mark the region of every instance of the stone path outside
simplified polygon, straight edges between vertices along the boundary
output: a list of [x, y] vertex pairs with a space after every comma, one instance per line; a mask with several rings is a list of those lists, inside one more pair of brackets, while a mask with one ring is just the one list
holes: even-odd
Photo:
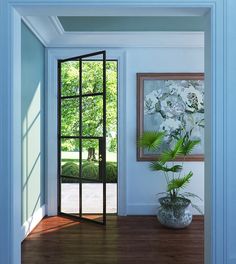
[[[90, 214], [98, 213], [102, 213], [103, 203], [103, 189], [101, 183], [83, 183], [82, 188], [82, 209], [83, 209], [82, 213]], [[75, 183], [63, 183], [61, 189], [61, 211], [65, 213], [79, 213], [79, 184]], [[107, 193], [106, 197], [107, 205], [107, 213], [117, 213], [117, 183], [109, 183], [106, 185]]]

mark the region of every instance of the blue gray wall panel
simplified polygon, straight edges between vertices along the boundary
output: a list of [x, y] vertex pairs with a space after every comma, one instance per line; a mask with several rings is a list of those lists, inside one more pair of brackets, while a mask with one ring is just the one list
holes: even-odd
[[22, 106], [21, 118], [22, 124], [22, 224], [42, 206], [45, 202], [45, 191], [44, 184], [45, 180], [44, 165], [44, 96], [45, 74], [45, 60], [44, 56], [45, 52], [45, 48], [32, 32], [27, 27], [23, 22], [22, 24], [22, 84], [21, 102]]

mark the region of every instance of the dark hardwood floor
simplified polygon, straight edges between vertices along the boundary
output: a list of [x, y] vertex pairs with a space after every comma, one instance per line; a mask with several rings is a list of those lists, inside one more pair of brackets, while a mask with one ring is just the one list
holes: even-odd
[[108, 218], [107, 227], [91, 223], [78, 222], [62, 217], [50, 217], [43, 219], [33, 232], [26, 238], [22, 244], [22, 264], [114, 264], [146, 264], [150, 263], [165, 264], [203, 264], [204, 228], [203, 217], [195, 217], [190, 227], [182, 230], [173, 230], [164, 228], [160, 225], [155, 217], [118, 217], [112, 216]]

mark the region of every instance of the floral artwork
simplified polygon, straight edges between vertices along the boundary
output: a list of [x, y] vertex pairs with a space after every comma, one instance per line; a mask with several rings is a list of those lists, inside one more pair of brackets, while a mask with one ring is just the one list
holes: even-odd
[[[143, 131], [166, 131], [165, 143], [163, 148], [167, 148], [171, 146], [175, 140], [187, 134], [192, 139], [199, 139], [202, 141], [187, 160], [203, 160], [204, 146], [204, 85], [203, 74], [151, 74], [137, 74], [138, 88], [138, 96], [139, 100], [138, 105], [138, 136], [140, 136]], [[149, 151], [138, 149], [138, 160], [150, 160], [159, 153], [153, 153]]]

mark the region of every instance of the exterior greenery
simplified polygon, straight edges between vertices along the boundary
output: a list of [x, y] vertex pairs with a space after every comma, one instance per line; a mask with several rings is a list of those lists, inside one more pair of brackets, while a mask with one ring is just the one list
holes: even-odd
[[[117, 150], [117, 121], [117, 61], [107, 61], [106, 65], [107, 89], [107, 103], [106, 101], [107, 115], [106, 119], [107, 127], [107, 150], [114, 152]], [[82, 102], [82, 110], [83, 108], [82, 118], [83, 136], [102, 136], [103, 124], [103, 105], [102, 96], [90, 96], [88, 97], [83, 97]], [[103, 65], [101, 61], [84, 61], [82, 64], [82, 81], [83, 79], [82, 88], [82, 94], [91, 93], [95, 93], [102, 92], [103, 87], [102, 78]], [[61, 134], [73, 136], [79, 135], [79, 122], [78, 99], [68, 99], [62, 101], [61, 110]], [[61, 73], [62, 85], [61, 92], [62, 96], [70, 96], [79, 94], [79, 62], [75, 61], [71, 61], [62, 64], [62, 69]], [[72, 151], [79, 148], [78, 141], [65, 140], [62, 145], [62, 151]], [[90, 148], [98, 148], [98, 142], [94, 140], [83, 140], [83, 148], [87, 149]]]
[[[62, 167], [62, 175], [65, 176], [69, 176], [74, 178], [69, 178], [63, 177], [62, 179], [62, 183], [77, 183], [79, 182], [77, 178], [79, 177], [79, 165], [73, 162], [66, 162]], [[92, 161], [88, 162], [84, 161], [82, 167], [82, 177], [86, 179], [88, 179], [99, 180], [98, 163], [99, 162], [94, 162]], [[117, 166], [116, 162], [107, 162], [106, 165], [106, 182], [109, 183], [117, 183]], [[86, 180], [82, 181], [86, 183]]]
[[[115, 151], [117, 151], [117, 61], [107, 61], [106, 66], [106, 81], [107, 93], [106, 108], [107, 148], [107, 155], [108, 161], [106, 165], [107, 169], [107, 182], [117, 182], [117, 168]], [[82, 97], [82, 136], [102, 136], [103, 130], [103, 99], [102, 95]], [[61, 110], [61, 136], [77, 136], [80, 134], [79, 127], [80, 119], [79, 106], [79, 102], [78, 98], [62, 99]], [[103, 91], [103, 62], [98, 60], [92, 61], [82, 61], [82, 94], [99, 93]], [[82, 139], [82, 157], [83, 161], [82, 170], [82, 177], [88, 179], [99, 179], [98, 167], [99, 145], [98, 139]], [[80, 147], [79, 140], [75, 139], [61, 139], [62, 163], [62, 176], [79, 177], [79, 172], [78, 159]], [[70, 61], [62, 64], [61, 73], [61, 96], [70, 96], [79, 95], [80, 91], [79, 89], [80, 61]], [[61, 182], [73, 183], [79, 181], [76, 179], [63, 177]]]

